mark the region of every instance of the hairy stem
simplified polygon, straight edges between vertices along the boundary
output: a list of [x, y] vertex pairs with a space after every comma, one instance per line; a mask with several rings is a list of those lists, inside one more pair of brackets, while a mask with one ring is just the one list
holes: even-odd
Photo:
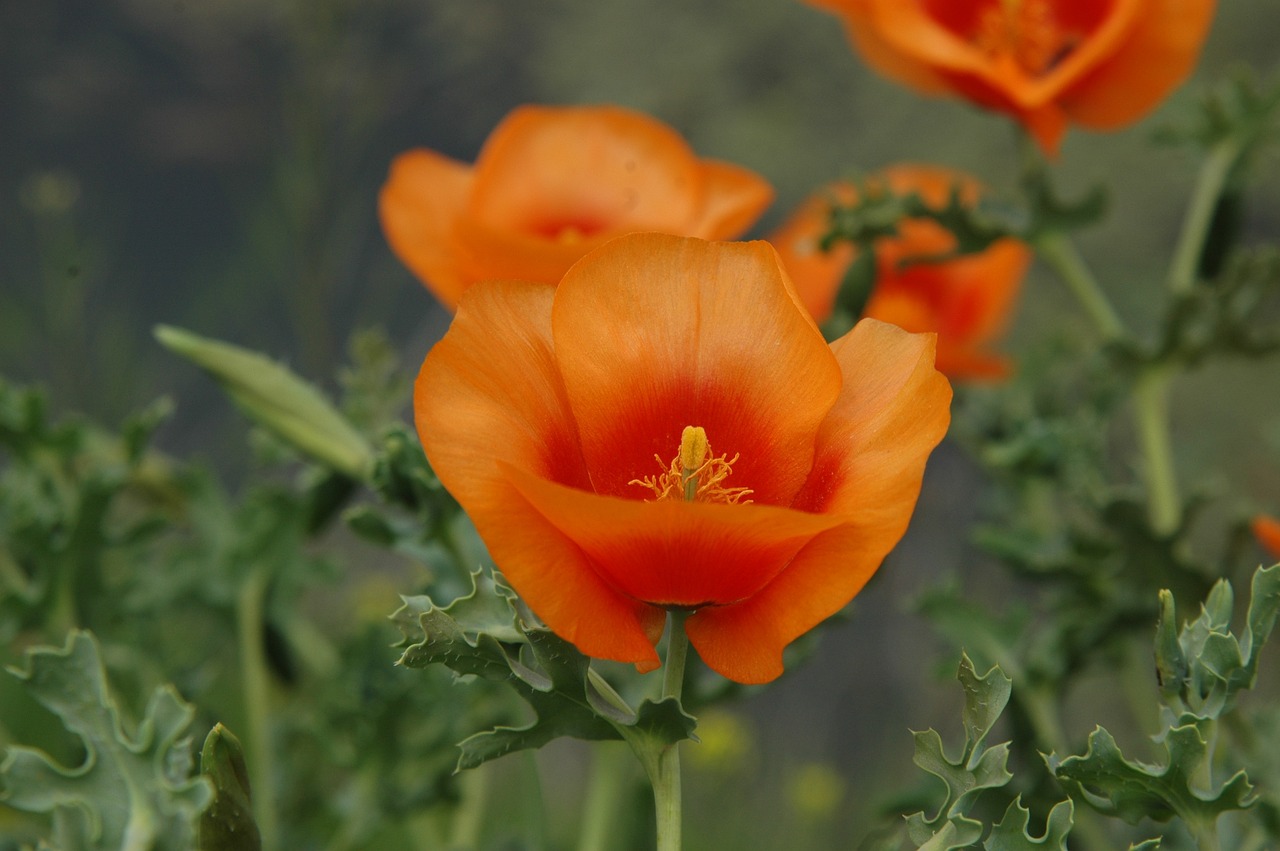
[[1186, 293], [1194, 286], [1197, 270], [1212, 221], [1215, 208], [1224, 189], [1230, 173], [1240, 154], [1240, 143], [1234, 138], [1228, 138], [1211, 148], [1201, 167], [1192, 196], [1184, 217], [1182, 228], [1171, 263], [1168, 281], [1170, 290], [1176, 294]]
[[1169, 427], [1169, 389], [1171, 374], [1167, 369], [1153, 369], [1141, 376], [1134, 387], [1134, 413], [1139, 443], [1144, 460], [1150, 517], [1153, 529], [1159, 534], [1168, 535], [1176, 529], [1180, 521], [1181, 505], [1175, 473]]
[[1089, 268], [1074, 245], [1060, 232], [1049, 232], [1039, 237], [1034, 245], [1040, 257], [1053, 268], [1088, 315], [1093, 323], [1107, 340], [1121, 338], [1125, 332], [1124, 326]]

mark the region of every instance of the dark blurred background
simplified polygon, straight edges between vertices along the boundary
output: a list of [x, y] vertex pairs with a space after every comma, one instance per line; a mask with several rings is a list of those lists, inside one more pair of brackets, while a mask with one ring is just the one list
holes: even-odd
[[[413, 371], [448, 317], [388, 251], [377, 226], [374, 199], [392, 156], [421, 145], [470, 161], [497, 120], [520, 103], [622, 103], [648, 112], [678, 128], [700, 154], [739, 162], [765, 175], [777, 189], [778, 201], [752, 235], [763, 235], [821, 182], [900, 161], [929, 161], [969, 170], [1000, 191], [1010, 189], [1016, 146], [1009, 123], [956, 102], [927, 100], [871, 74], [849, 48], [837, 20], [792, 0], [651, 0], [624, 2], [472, 0], [9, 0], [0, 4], [0, 372], [12, 380], [47, 383], [56, 409], [80, 411], [111, 424], [159, 395], [172, 395], [179, 409], [160, 437], [167, 451], [206, 458], [233, 484], [244, 472], [244, 424], [206, 378], [157, 347], [150, 328], [166, 322], [267, 352], [328, 387], [353, 329], [381, 325]], [[934, 675], [957, 656], [906, 610], [905, 601], [942, 575], [982, 576], [979, 558], [966, 543], [982, 481], [958, 449], [936, 454], [912, 531], [844, 623], [827, 632], [817, 660], [744, 706], [762, 741], [757, 766], [782, 778], [811, 764], [832, 772], [795, 775], [846, 802], [864, 799], [874, 781], [860, 767], [910, 760], [910, 728], [956, 724], [959, 693]], [[1060, 158], [1061, 184], [1073, 195], [1100, 181], [1112, 187], [1112, 214], [1080, 240], [1122, 315], [1140, 329], [1153, 328], [1167, 258], [1195, 169], [1191, 151], [1151, 146], [1152, 130], [1189, 107], [1198, 88], [1241, 65], [1277, 72], [1280, 0], [1222, 2], [1196, 77], [1144, 122], [1118, 134], [1070, 133]], [[1265, 367], [1231, 365], [1208, 369], [1177, 385], [1175, 435], [1183, 479], [1231, 490], [1232, 500], [1280, 510], [1280, 383]], [[1066, 326], [1088, 335], [1087, 325], [1047, 271], [1037, 268], [1030, 277], [1007, 346], [1016, 354]], [[1272, 156], [1245, 205], [1246, 240], [1280, 234], [1280, 179]], [[571, 745], [548, 756], [548, 771], [576, 754]]]

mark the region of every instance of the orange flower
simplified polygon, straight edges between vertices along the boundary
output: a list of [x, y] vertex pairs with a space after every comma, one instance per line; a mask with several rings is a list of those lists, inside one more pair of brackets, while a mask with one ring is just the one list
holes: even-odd
[[1280, 520], [1260, 515], [1252, 521], [1252, 528], [1256, 538], [1264, 548], [1275, 558], [1280, 559]]
[[510, 113], [492, 132], [473, 167], [425, 149], [414, 149], [396, 157], [378, 200], [382, 227], [394, 252], [448, 307], [455, 307], [464, 290], [481, 279], [509, 278], [554, 283], [583, 255], [619, 234], [653, 231], [713, 239], [733, 239], [749, 227], [772, 201], [772, 188], [755, 173], [731, 164], [698, 158], [676, 131], [645, 115], [618, 107], [556, 107], [524, 106]]
[[783, 647], [846, 604], [861, 588], [908, 526], [928, 454], [944, 435], [949, 419], [950, 385], [933, 367], [933, 339], [869, 320], [829, 347], [801, 306], [772, 249], [765, 243], [716, 243], [658, 234], [636, 234], [617, 239], [579, 261], [555, 286], [522, 282], [490, 282], [466, 294], [449, 331], [426, 357], [415, 388], [416, 422], [427, 456], [442, 482], [467, 510], [505, 576], [546, 624], [589, 655], [655, 667], [666, 608], [693, 609], [686, 625], [690, 640], [710, 667], [738, 682], [767, 682], [781, 674]]
[[1192, 71], [1214, 14], [1215, 0], [808, 0], [840, 16], [856, 46], [872, 67], [925, 93], [956, 95], [1017, 118], [1049, 153], [1055, 152], [1069, 122], [1105, 131], [1129, 124], [1148, 112]]
[[[1001, 334], [1032, 256], [1028, 247], [1014, 240], [1000, 240], [983, 252], [937, 263], [921, 263], [899, 268], [899, 262], [908, 257], [941, 254], [954, 249], [954, 237], [937, 223], [925, 219], [900, 222], [898, 237], [882, 239], [876, 246], [877, 280], [863, 315], [889, 322], [913, 332], [937, 332], [937, 367], [952, 378], [996, 378], [1008, 374], [1008, 359], [987, 351], [987, 346]], [[839, 286], [854, 257], [854, 247], [844, 243], [823, 254], [817, 242], [829, 228], [828, 211], [833, 201], [848, 205], [857, 199], [853, 186], [838, 183], [811, 197], [783, 227], [771, 238], [805, 305], [819, 322], [831, 316]], [[962, 203], [976, 203], [981, 187], [971, 178], [942, 168], [904, 165], [886, 169], [873, 179], [872, 186], [882, 186], [897, 194], [918, 193], [930, 207], [946, 204], [953, 187], [959, 186]]]

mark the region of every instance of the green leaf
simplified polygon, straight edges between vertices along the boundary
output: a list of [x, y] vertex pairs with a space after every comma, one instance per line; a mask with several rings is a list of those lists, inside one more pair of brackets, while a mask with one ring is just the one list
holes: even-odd
[[513, 593], [481, 572], [475, 573], [472, 592], [441, 608], [424, 596], [404, 598], [404, 606], [391, 616], [406, 638], [399, 664], [416, 669], [441, 663], [459, 675], [469, 675], [507, 683], [532, 707], [537, 719], [523, 727], [499, 727], [473, 735], [461, 743], [458, 770], [474, 767], [513, 751], [540, 747], [556, 738], [567, 736], [589, 740], [626, 739], [638, 750], [651, 744], [661, 748], [691, 736], [696, 722], [673, 700], [643, 703], [634, 711], [602, 681], [598, 683], [590, 670], [590, 661], [571, 644], [542, 627], [527, 627], [519, 615]]
[[1216, 790], [1200, 790], [1194, 779], [1207, 756], [1208, 748], [1200, 725], [1212, 722], [1188, 724], [1168, 730], [1162, 741], [1166, 757], [1163, 765], [1151, 765], [1124, 758], [1110, 733], [1100, 726], [1091, 733], [1086, 754], [1062, 759], [1053, 754], [1045, 758], [1049, 768], [1060, 780], [1073, 786], [1080, 797], [1102, 812], [1135, 824], [1145, 817], [1164, 822], [1176, 815], [1195, 830], [1212, 824], [1222, 812], [1248, 808], [1253, 803], [1252, 788], [1244, 772], [1238, 772]]
[[1164, 699], [1177, 714], [1188, 710], [1194, 718], [1217, 718], [1232, 708], [1240, 692], [1252, 688], [1256, 681], [1261, 649], [1274, 628], [1280, 609], [1280, 565], [1257, 569], [1252, 579], [1250, 603], [1246, 617], [1246, 632], [1238, 639], [1230, 630], [1234, 599], [1230, 584], [1224, 580], [1215, 584], [1196, 619], [1187, 623], [1175, 637], [1176, 612], [1172, 595], [1167, 592], [1161, 594], [1161, 615], [1157, 628], [1156, 666]]
[[0, 768], [0, 802], [21, 810], [54, 813], [55, 843], [65, 851], [134, 849], [152, 851], [187, 851], [194, 845], [196, 820], [213, 798], [211, 785], [203, 778], [193, 777], [189, 740], [179, 738], [195, 713], [169, 686], [156, 689], [134, 734], [127, 733], [109, 692], [96, 641], [87, 631], [72, 632], [64, 649], [38, 648], [27, 651], [27, 671], [13, 671], [38, 702], [60, 717], [67, 729], [81, 738], [87, 754], [82, 765], [70, 769], [57, 764], [41, 751], [11, 746]]
[[1037, 839], [1028, 834], [1030, 811], [1021, 806], [1020, 798], [1014, 800], [1007, 809], [1004, 818], [994, 826], [983, 847], [989, 851], [1043, 851], [1048, 848], [1057, 851], [1067, 851], [1067, 837], [1073, 825], [1074, 804], [1069, 800], [1063, 801], [1054, 806], [1048, 816], [1044, 835]]
[[206, 738], [201, 753], [201, 772], [214, 786], [214, 800], [201, 816], [199, 823], [199, 851], [256, 851], [261, 848], [261, 839], [252, 812], [249, 776], [241, 745], [238, 739], [221, 724], [217, 724]]
[[169, 326], [158, 326], [154, 332], [157, 339], [169, 349], [193, 362], [211, 374], [247, 416], [321, 463], [357, 479], [368, 480], [373, 469], [373, 451], [367, 442], [319, 391], [285, 367], [256, 352]]
[[957, 675], [966, 696], [962, 717], [966, 741], [959, 758], [954, 761], [946, 756], [940, 735], [932, 729], [913, 734], [915, 741], [914, 764], [941, 779], [947, 787], [945, 802], [932, 818], [921, 812], [907, 817], [909, 837], [921, 848], [941, 849], [967, 847], [981, 838], [982, 824], [963, 815], [981, 790], [1005, 786], [1013, 776], [1007, 771], [1008, 743], [984, 747], [984, 741], [1007, 704], [1011, 693], [1011, 681], [995, 666], [982, 676], [977, 675], [968, 656], [963, 655]]

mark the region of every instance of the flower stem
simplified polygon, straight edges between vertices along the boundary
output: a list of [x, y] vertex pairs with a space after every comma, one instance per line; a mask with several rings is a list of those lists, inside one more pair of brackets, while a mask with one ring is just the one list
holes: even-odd
[[1184, 218], [1182, 228], [1171, 264], [1168, 281], [1170, 290], [1175, 294], [1185, 293], [1194, 286], [1199, 262], [1212, 221], [1215, 208], [1240, 153], [1240, 143], [1233, 137], [1212, 146], [1201, 168]]
[[[657, 851], [680, 851], [682, 832], [681, 781], [678, 743], [673, 743], [664, 747], [657, 760], [656, 771], [651, 772], [655, 803], [657, 831]], [[672, 609], [668, 617], [668, 645], [665, 663], [662, 698], [681, 698], [688, 647], [688, 640], [684, 625], [689, 612]]]
[[1152, 528], [1159, 534], [1168, 535], [1177, 528], [1180, 519], [1181, 505], [1176, 479], [1169, 428], [1169, 387], [1171, 376], [1169, 370], [1156, 368], [1148, 371], [1140, 377], [1134, 387], [1134, 412], [1138, 438], [1144, 460]]
[[632, 777], [633, 764], [625, 750], [602, 743], [594, 749], [586, 802], [583, 809], [583, 816], [577, 851], [606, 851], [616, 844], [617, 816]]
[[274, 851], [278, 846], [278, 835], [271, 778], [271, 751], [268, 726], [270, 681], [263, 641], [264, 605], [267, 583], [264, 571], [256, 566], [245, 579], [236, 601], [237, 628], [246, 729], [246, 751], [252, 796], [254, 818], [258, 826], [264, 851]]
[[1108, 341], [1124, 336], [1125, 328], [1091, 271], [1073, 244], [1061, 232], [1047, 232], [1035, 241], [1035, 247], [1040, 257], [1054, 269], [1083, 308], [1097, 328]]

